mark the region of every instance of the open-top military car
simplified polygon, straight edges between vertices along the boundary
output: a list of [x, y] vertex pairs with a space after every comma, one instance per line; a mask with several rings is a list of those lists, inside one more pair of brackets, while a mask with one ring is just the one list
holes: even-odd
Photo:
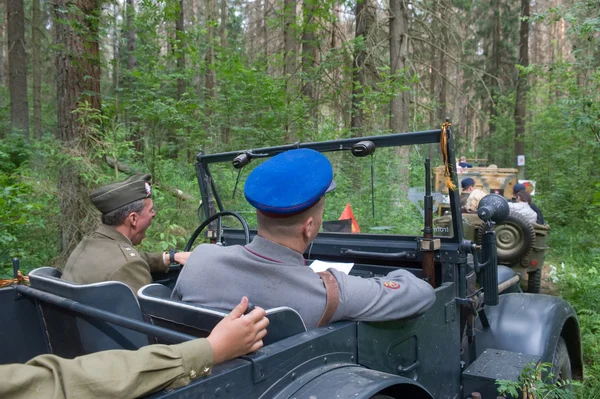
[[[486, 398], [496, 398], [495, 379], [516, 379], [525, 365], [534, 362], [553, 362], [555, 375], [562, 379], [582, 378], [582, 355], [578, 320], [572, 307], [561, 298], [510, 292], [520, 278], [507, 267], [497, 267], [496, 240], [493, 225], [509, 213], [505, 199], [492, 195], [481, 200], [478, 217], [484, 221], [480, 246], [464, 239], [458, 191], [449, 190], [451, 221], [446, 228], [434, 227], [431, 188], [431, 163], [446, 166], [449, 178], [457, 185], [452, 133], [448, 126], [436, 130], [362, 138], [352, 138], [316, 143], [305, 143], [216, 154], [199, 154], [195, 166], [203, 204], [199, 212], [202, 222], [187, 244], [191, 247], [206, 227], [215, 246], [246, 244], [255, 233], [255, 214], [240, 192], [251, 169], [265, 159], [292, 148], [311, 148], [327, 155], [333, 165], [338, 189], [327, 195], [324, 221], [338, 220], [345, 207], [354, 209], [350, 232], [334, 223], [318, 235], [305, 254], [308, 264], [314, 260], [354, 263], [350, 273], [362, 277], [381, 276], [401, 267], [428, 281], [435, 289], [436, 301], [432, 308], [416, 318], [385, 322], [340, 322], [307, 331], [301, 317], [291, 308], [268, 309], [271, 322], [263, 349], [215, 367], [212, 374], [177, 390], [152, 394], [156, 398], [466, 398], [476, 390]], [[0, 352], [2, 363], [23, 362], [43, 352], [68, 357], [115, 348], [133, 349], [156, 342], [175, 343], [205, 335], [228, 311], [202, 308], [171, 299], [169, 295], [180, 270], [174, 266], [168, 274], [155, 276], [155, 283], [142, 288], [136, 295], [119, 281], [80, 285], [61, 280], [59, 270], [43, 267], [30, 273], [31, 287], [21, 285], [0, 290], [2, 304]], [[406, 187], [422, 186], [421, 200], [410, 202], [406, 197]], [[442, 160], [425, 160], [429, 145], [441, 146]], [[402, 146], [411, 146], [411, 160], [400, 160]], [[468, 256], [474, 257], [473, 267], [469, 266]]]

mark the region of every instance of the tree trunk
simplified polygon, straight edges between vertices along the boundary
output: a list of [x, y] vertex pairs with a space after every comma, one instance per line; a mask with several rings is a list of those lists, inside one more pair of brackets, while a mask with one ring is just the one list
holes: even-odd
[[366, 62], [368, 51], [368, 35], [374, 21], [374, 17], [370, 0], [360, 0], [356, 2], [355, 17], [356, 21], [355, 34], [355, 40], [360, 43], [354, 50], [354, 64], [352, 70], [353, 79], [351, 103], [351, 128], [355, 135], [359, 136], [363, 135], [364, 120], [363, 103], [364, 88], [368, 83], [367, 75], [368, 73]]
[[[57, 113], [58, 137], [62, 142], [67, 153], [79, 156], [86, 155], [84, 131], [78, 120], [78, 115], [74, 112], [82, 102], [87, 101], [93, 109], [100, 109], [100, 65], [97, 22], [100, 15], [100, 5], [98, 1], [90, 0], [77, 0], [73, 3], [68, 0], [57, 0], [54, 4], [55, 19], [54, 23], [56, 50], [57, 92]], [[90, 216], [86, 209], [89, 205], [87, 188], [81, 177], [76, 164], [68, 161], [61, 169], [59, 180], [60, 223], [59, 227], [61, 258], [65, 259], [93, 224], [85, 219]]]
[[228, 7], [227, 0], [221, 0], [220, 9], [221, 19], [220, 23], [219, 28], [221, 43], [221, 48], [227, 48], [228, 46], [227, 32], [228, 12]]
[[266, 70], [268, 74], [269, 54], [268, 28], [269, 10], [269, 4], [268, 0], [263, 0], [262, 21], [262, 31], [263, 41], [264, 57], [266, 66]]
[[[390, 73], [393, 76], [401, 72], [406, 66], [406, 61], [408, 54], [408, 12], [406, 0], [390, 0], [389, 6], [390, 8]], [[397, 133], [408, 132], [409, 128], [409, 99], [407, 91], [401, 91], [391, 100], [390, 107], [389, 126], [392, 133]], [[408, 192], [409, 183], [408, 176], [409, 153], [410, 149], [407, 145], [398, 149], [400, 164], [398, 188], [402, 196]]]
[[314, 20], [314, 16], [317, 0], [304, 0], [303, 7], [303, 20], [302, 43], [302, 71], [304, 76], [304, 80], [302, 88], [302, 94], [306, 97], [310, 104], [311, 120], [316, 128], [316, 103], [315, 105], [316, 95], [315, 88], [312, 79], [313, 71], [316, 61], [316, 50], [317, 52], [315, 29], [316, 31], [316, 25]]
[[133, 70], [136, 66], [136, 59], [135, 55], [136, 47], [136, 41], [135, 18], [135, 0], [127, 0], [126, 5], [126, 26], [127, 48], [127, 68], [129, 71]]
[[176, 50], [177, 67], [178, 73], [182, 76], [177, 79], [177, 88], [178, 98], [181, 99], [184, 94], [186, 90], [185, 73], [185, 29], [184, 22], [185, 18], [184, 7], [184, 0], [180, 0], [179, 5], [179, 14], [178, 19], [176, 23], [176, 27], [177, 51]]
[[[220, 19], [219, 32], [221, 47], [222, 49], [226, 49], [228, 46], [228, 33], [227, 28], [228, 18], [228, 5], [226, 0], [221, 0], [220, 7]], [[228, 144], [230, 140], [230, 122], [228, 116], [221, 126], [221, 137], [224, 144]]]
[[41, 45], [41, 30], [44, 29], [42, 21], [42, 17], [40, 7], [40, 0], [33, 0], [32, 13], [32, 24], [31, 28], [32, 32], [32, 47], [31, 51], [32, 55], [32, 65], [33, 91], [32, 95], [33, 99], [34, 132], [34, 136], [37, 140], [41, 138], [43, 130], [42, 124], [41, 91], [41, 59], [40, 55]]
[[23, 134], [27, 140], [29, 137], [29, 118], [27, 84], [27, 77], [26, 75], [27, 67], [24, 30], [24, 5], [23, 0], [7, 0], [7, 18], [9, 77], [10, 109], [11, 121], [11, 131]]
[[[208, 47], [205, 56], [206, 71], [205, 76], [205, 81], [206, 99], [211, 102], [215, 97], [215, 91], [216, 79], [214, 67], [215, 60], [214, 39], [214, 23], [215, 19], [214, 12], [214, 0], [205, 0], [206, 13], [207, 43]], [[208, 109], [210, 114], [210, 106]]]
[[[112, 45], [113, 49], [112, 72], [112, 76], [113, 90], [116, 97], [119, 84], [119, 26], [118, 19], [119, 21], [119, 10], [117, 4], [113, 4], [114, 19], [113, 22], [113, 41]], [[118, 108], [118, 104], [115, 104], [115, 108], [119, 109]]]
[[[524, 155], [525, 151], [524, 141], [526, 116], [527, 112], [527, 75], [519, 72], [517, 80], [517, 85], [515, 105], [515, 125], [514, 148], [515, 161], [518, 155]], [[528, 50], [529, 52], [529, 24], [528, 20], [530, 12], [530, 5], [529, 0], [521, 0], [521, 18], [519, 34], [519, 65], [525, 68], [529, 65]]]
[[[492, 60], [491, 58], [492, 67], [490, 73], [492, 75], [490, 78], [490, 92], [492, 97], [489, 103], [489, 137], [493, 136], [495, 132], [494, 120], [497, 113], [495, 105], [496, 98], [495, 98], [498, 93], [498, 82], [500, 70], [500, 43], [501, 23], [499, 6], [495, 6], [493, 13], [492, 51]], [[490, 153], [493, 153], [490, 148]]]
[[[197, 97], [202, 98], [203, 84], [202, 74], [199, 71], [200, 69], [197, 61], [195, 61], [199, 59], [196, 57], [194, 57], [194, 62], [193, 64], [194, 70], [198, 71], [198, 72], [194, 74], [193, 80], [193, 84]], [[199, 0], [192, 0], [191, 4], [192, 8], [192, 13], [194, 18], [194, 22], [197, 26], [201, 24], [200, 11]], [[199, 43], [197, 41], [196, 45]]]
[[[284, 0], [284, 27], [283, 31], [284, 49], [284, 75], [286, 79], [286, 101], [288, 105], [292, 103], [293, 99], [296, 94], [297, 86], [296, 72], [297, 66], [297, 16], [296, 12], [297, 0]], [[286, 142], [293, 142], [297, 141], [297, 137], [292, 127], [290, 126], [291, 112], [288, 112], [286, 116]]]
[[[5, 3], [3, 0], [0, 4], [0, 86], [4, 86], [5, 82], [6, 68], [5, 69], [6, 54], [5, 39], [6, 25], [5, 14], [6, 16], [5, 7]], [[0, 132], [0, 138], [4, 137], [3, 136], [3, 132]]]
[[[437, 45], [442, 49], [446, 51], [439, 51], [439, 55], [438, 59], [439, 63], [438, 69], [439, 73], [439, 92], [438, 125], [442, 124], [449, 116], [447, 106], [447, 82], [449, 78], [447, 71], [448, 58], [445, 52], [450, 50], [449, 44], [447, 28], [442, 26], [440, 34], [441, 42]], [[444, 17], [444, 8], [442, 8], [438, 14], [441, 21]]]
[[[396, 75], [406, 68], [406, 61], [408, 54], [408, 42], [407, 38], [408, 28], [408, 10], [406, 6], [405, 0], [390, 0], [390, 7], [390, 74]], [[406, 91], [401, 92], [391, 100], [390, 115], [390, 130], [394, 133], [407, 132], [409, 125], [409, 99]]]

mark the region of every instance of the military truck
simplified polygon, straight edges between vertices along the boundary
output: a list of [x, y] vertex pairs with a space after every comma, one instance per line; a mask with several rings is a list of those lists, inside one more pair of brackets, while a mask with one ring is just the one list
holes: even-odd
[[[513, 188], [518, 182], [518, 169], [514, 168], [483, 167], [478, 166], [470, 168], [462, 168], [458, 176], [459, 184], [462, 179], [471, 178], [475, 181], [475, 187], [482, 190], [487, 193], [494, 193], [504, 196], [507, 200], [511, 200], [513, 196]], [[439, 166], [435, 168], [435, 181], [434, 190], [448, 196], [449, 192], [444, 174], [444, 166]], [[439, 207], [440, 211], [439, 214], [442, 215], [449, 209], [449, 199], [447, 196], [446, 200], [441, 202]]]
[[[327, 196], [324, 221], [338, 219], [342, 208], [351, 203], [361, 233], [321, 232], [304, 254], [307, 262], [320, 261], [354, 263], [350, 273], [362, 277], [384, 276], [390, 271], [401, 267], [428, 281], [435, 288], [436, 302], [426, 313], [409, 319], [384, 322], [342, 321], [307, 331], [299, 314], [290, 308], [267, 309], [270, 324], [263, 349], [215, 367], [211, 375], [176, 390], [156, 392], [150, 398], [466, 398], [477, 391], [485, 398], [496, 398], [495, 379], [516, 379], [528, 363], [553, 362], [555, 376], [563, 380], [583, 378], [583, 371], [579, 323], [573, 308], [561, 298], [510, 292], [520, 278], [509, 268], [497, 266], [495, 227], [508, 213], [507, 201], [495, 194], [482, 199], [478, 214], [483, 223], [481, 245], [465, 239], [458, 190], [449, 190], [451, 221], [446, 232], [434, 228], [430, 161], [420, 157], [430, 145], [441, 146], [444, 158], [433, 162], [447, 164], [451, 179], [457, 184], [452, 132], [447, 125], [437, 130], [279, 146], [213, 154], [199, 153], [195, 166], [203, 206], [199, 211], [202, 221], [187, 244], [191, 248], [206, 227], [213, 230], [211, 237], [219, 245], [245, 244], [256, 234], [254, 213], [239, 192], [249, 171], [266, 158], [293, 148], [310, 148], [325, 153], [333, 164], [338, 188]], [[2, 362], [23, 362], [41, 353], [53, 353], [67, 358], [98, 351], [123, 348], [133, 349], [156, 342], [175, 343], [205, 335], [228, 311], [192, 306], [169, 298], [180, 269], [174, 265], [168, 273], [154, 276], [156, 282], [140, 289], [136, 296], [125, 284], [115, 282], [81, 285], [61, 280], [59, 271], [45, 266], [29, 273], [31, 286], [21, 285], [0, 290], [2, 305], [0, 350]], [[404, 199], [407, 178], [423, 186], [422, 215], [418, 208]], [[414, 148], [411, 170], [399, 168], [399, 146]], [[471, 269], [467, 261], [469, 255], [476, 259]]]
[[[539, 293], [541, 289], [542, 274], [546, 250], [546, 240], [550, 230], [549, 226], [529, 222], [518, 215], [511, 215], [504, 220], [496, 224], [497, 250], [499, 264], [511, 267], [521, 278], [526, 283], [525, 288], [529, 293]], [[472, 168], [463, 168], [458, 176], [459, 181], [470, 176], [475, 182], [475, 187], [487, 193], [496, 193], [511, 201], [513, 195], [513, 188], [518, 182], [517, 175], [519, 169], [511, 168], [483, 167], [474, 167]], [[435, 169], [435, 191], [441, 193], [440, 200], [438, 204], [438, 214], [443, 216], [449, 209], [449, 200], [443, 166], [439, 166]], [[464, 235], [466, 239], [479, 243], [481, 239], [481, 228], [485, 223], [475, 214], [463, 214]], [[443, 217], [436, 222], [438, 226], [448, 225], [450, 218]]]

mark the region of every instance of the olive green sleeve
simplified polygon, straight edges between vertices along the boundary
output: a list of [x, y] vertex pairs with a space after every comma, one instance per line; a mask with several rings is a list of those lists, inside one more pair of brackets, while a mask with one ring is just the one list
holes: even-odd
[[113, 274], [109, 276], [108, 280], [120, 281], [128, 285], [136, 295], [138, 290], [145, 285], [152, 283], [152, 278], [149, 267], [142, 259], [139, 258], [134, 261], [127, 262], [116, 270]]
[[163, 252], [139, 252], [140, 257], [149, 265], [152, 273], [160, 272], [164, 272], [166, 273], [169, 269], [169, 265], [164, 264], [163, 256]]
[[51, 355], [38, 356], [25, 364], [0, 365], [0, 397], [16, 399], [105, 398], [136, 398], [166, 388], [177, 388], [186, 385], [195, 378], [207, 375], [211, 372], [213, 358], [211, 344], [205, 339], [198, 339], [175, 345], [153, 345], [144, 347], [136, 351], [118, 350], [99, 352], [70, 360]]

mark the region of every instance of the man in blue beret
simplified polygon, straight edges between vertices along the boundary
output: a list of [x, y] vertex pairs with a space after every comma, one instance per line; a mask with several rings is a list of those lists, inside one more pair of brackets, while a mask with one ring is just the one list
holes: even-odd
[[136, 293], [143, 286], [152, 282], [151, 272], [167, 272], [170, 264], [174, 262], [184, 264], [189, 253], [170, 251], [170, 253], [137, 251], [134, 246], [140, 244], [155, 215], [152, 193], [151, 178], [150, 174], [138, 174], [130, 177], [124, 181], [110, 184], [94, 190], [90, 196], [91, 201], [101, 213], [101, 224], [92, 235], [83, 239], [78, 245], [68, 259], [63, 271], [62, 278], [76, 283], [87, 284], [108, 281], [120, 281], [126, 284]]
[[461, 208], [465, 206], [468, 198], [470, 194], [475, 188], [475, 183], [474, 179], [467, 177], [467, 178], [461, 180], [461, 189], [460, 200]]
[[[529, 194], [528, 199], [529, 197], [529, 202], [528, 202], [531, 209], [535, 211], [537, 215], [536, 222], [538, 224], [544, 225], [545, 223], [543, 215], [541, 211], [531, 200], [531, 196]], [[513, 188], [513, 195], [512, 202], [517, 202], [517, 194], [521, 191], [526, 191], [526, 187], [525, 185], [521, 183], [517, 183]]]
[[171, 298], [215, 308], [227, 309], [236, 305], [240, 295], [248, 296], [252, 302], [266, 309], [287, 305], [300, 313], [308, 329], [340, 320], [382, 321], [405, 318], [425, 311], [435, 302], [435, 295], [431, 286], [408, 271], [399, 269], [391, 272], [385, 277], [363, 278], [347, 275], [334, 269], [318, 274], [307, 266], [303, 254], [320, 229], [325, 205], [325, 194], [335, 188], [332, 167], [327, 157], [311, 149], [298, 149], [281, 153], [258, 166], [249, 176], [244, 187], [245, 198], [256, 208], [258, 234], [249, 245], [224, 247], [211, 244], [201, 244], [191, 254], [177, 281]]

